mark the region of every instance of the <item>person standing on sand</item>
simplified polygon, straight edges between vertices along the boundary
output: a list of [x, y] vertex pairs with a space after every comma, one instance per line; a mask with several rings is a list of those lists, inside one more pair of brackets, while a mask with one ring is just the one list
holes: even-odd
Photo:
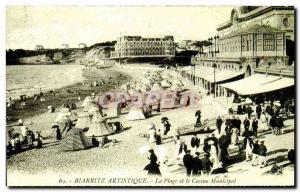
[[184, 141], [180, 141], [180, 144], [179, 149], [177, 153], [178, 165], [182, 165], [184, 155], [186, 154], [187, 150], [187, 146]]
[[247, 117], [246, 117], [244, 121], [243, 122], [244, 128], [244, 132], [248, 132], [249, 131], [250, 123], [250, 122]]
[[200, 153], [198, 152], [196, 152], [195, 155], [194, 159], [193, 157], [193, 161], [192, 172], [193, 176], [200, 175], [201, 175], [202, 165], [202, 163], [199, 157]]
[[157, 158], [156, 154], [155, 154], [153, 149], [151, 149], [147, 152], [149, 152], [148, 157], [148, 158], [150, 161], [150, 163], [145, 166], [144, 170], [148, 171], [148, 175], [161, 175], [160, 168], [159, 170], [159, 165], [157, 163]]
[[239, 141], [238, 138], [239, 130], [236, 128], [232, 128], [231, 131], [232, 135], [231, 133], [231, 141], [233, 145], [237, 145]]
[[261, 105], [257, 105], [256, 108], [256, 110], [257, 118], [260, 119], [262, 111], [262, 109]]
[[210, 172], [213, 165], [210, 160], [209, 158], [209, 154], [208, 153], [204, 153], [204, 158], [201, 159], [202, 165], [202, 170], [204, 175], [208, 175]]
[[201, 120], [201, 112], [199, 109], [198, 112], [197, 110], [195, 114], [196, 120], [196, 124], [195, 125], [196, 127], [200, 127], [202, 125]]
[[255, 137], [257, 137], [258, 123], [258, 121], [255, 117], [252, 122], [252, 130]]
[[186, 153], [183, 158], [183, 163], [185, 167], [187, 172], [186, 171], [187, 176], [190, 176], [192, 171], [193, 165], [193, 158], [191, 154], [190, 155], [190, 150], [187, 150]]
[[223, 121], [221, 117], [219, 115], [218, 118], [216, 120], [216, 125], [219, 135], [221, 132], [221, 128]]
[[259, 162], [260, 168], [262, 168], [266, 166], [266, 157], [267, 149], [265, 145], [264, 146], [264, 141], [261, 141], [259, 146], [258, 148]]
[[246, 161], [250, 161], [250, 157], [252, 156], [253, 144], [253, 140], [249, 137], [245, 137], [244, 141], [246, 156]]
[[191, 139], [191, 146], [193, 150], [192, 154], [193, 153], [194, 155], [197, 151], [200, 145], [200, 139], [198, 138], [196, 133], [194, 133], [193, 137]]
[[156, 136], [155, 138], [156, 134], [156, 131], [154, 125], [153, 126], [149, 131], [149, 141], [147, 142], [151, 143], [155, 143], [156, 141]]
[[257, 165], [257, 161], [259, 152], [259, 147], [258, 140], [255, 140], [255, 141], [252, 147], [252, 166], [256, 166]]

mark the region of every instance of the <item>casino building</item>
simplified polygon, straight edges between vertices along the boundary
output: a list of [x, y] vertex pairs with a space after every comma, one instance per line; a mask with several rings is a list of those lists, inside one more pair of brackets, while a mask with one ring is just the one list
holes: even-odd
[[[225, 94], [224, 92], [230, 90], [242, 95], [251, 95], [268, 92], [283, 88], [294, 86], [295, 53], [294, 28], [294, 7], [286, 6], [266, 6], [262, 7], [246, 6], [232, 8], [228, 21], [219, 25], [215, 36], [208, 39], [211, 43], [206, 52], [202, 52], [192, 58], [191, 63], [195, 66], [187, 71], [185, 75], [204, 88], [213, 92], [216, 96]], [[265, 82], [265, 88], [261, 88], [258, 84], [263, 79], [261, 75], [267, 75], [271, 82]], [[277, 87], [271, 83], [279, 76], [281, 80], [276, 82]], [[250, 82], [248, 76], [252, 76]], [[256, 90], [251, 91], [251, 87]], [[248, 90], [243, 89], [247, 86]]]
[[111, 53], [111, 57], [113, 58], [140, 57], [171, 57], [175, 56], [175, 49], [174, 40], [173, 36], [165, 36], [161, 38], [144, 38], [140, 36], [122, 36], [117, 39], [117, 43], [115, 45], [115, 51]]

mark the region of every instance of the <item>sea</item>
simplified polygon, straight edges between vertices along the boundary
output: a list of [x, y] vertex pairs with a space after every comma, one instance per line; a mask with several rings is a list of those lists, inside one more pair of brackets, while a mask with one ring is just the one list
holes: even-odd
[[6, 98], [19, 99], [21, 95], [34, 96], [32, 95], [37, 94], [40, 92], [40, 88], [44, 92], [55, 89], [64, 87], [85, 80], [82, 76], [83, 65], [76, 65], [70, 64], [68, 65], [6, 65]]

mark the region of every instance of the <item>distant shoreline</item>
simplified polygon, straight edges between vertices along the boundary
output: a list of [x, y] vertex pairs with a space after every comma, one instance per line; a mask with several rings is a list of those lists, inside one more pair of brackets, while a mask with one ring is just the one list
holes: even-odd
[[[97, 94], [114, 88], [114, 82], [118, 81], [122, 84], [129, 80], [131, 77], [126, 74], [122, 74], [122, 78], [119, 77], [121, 73], [116, 71], [113, 69], [101, 69], [103, 70], [95, 69], [85, 71], [82, 75], [86, 80], [79, 82], [53, 90], [56, 93], [53, 97], [50, 92], [51, 91], [42, 92], [46, 100], [43, 103], [39, 100], [35, 102], [33, 96], [27, 98], [27, 105], [23, 110], [20, 106], [21, 102], [20, 99], [15, 100], [16, 109], [7, 108], [6, 115], [11, 117], [11, 119], [6, 121], [8, 125], [15, 122], [19, 119], [23, 119], [37, 115], [48, 111], [47, 106], [51, 105], [56, 108], [62, 107], [62, 104], [67, 103], [69, 104], [78, 102], [78, 94], [74, 94], [73, 92], [77, 89], [80, 89], [79, 94], [82, 101], [87, 96], [93, 93]], [[96, 80], [105, 79], [105, 76], [112, 76], [112, 79], [109, 81], [106, 80], [106, 84], [102, 86], [95, 87], [91, 87], [89, 82], [92, 82]], [[67, 92], [69, 89], [72, 93]], [[87, 80], [87, 83], [82, 84]]]
[[11, 66], [26, 65], [33, 65], [31, 66], [40, 65], [81, 65], [79, 64], [78, 64], [75, 62], [71, 63], [52, 63], [54, 64], [46, 63], [32, 64], [23, 63], [17, 64], [6, 64], [6, 66]]

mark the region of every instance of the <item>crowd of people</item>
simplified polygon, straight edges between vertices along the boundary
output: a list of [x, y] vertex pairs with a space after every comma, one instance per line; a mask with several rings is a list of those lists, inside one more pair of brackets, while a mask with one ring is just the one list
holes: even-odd
[[[203, 148], [200, 147], [200, 137], [199, 139], [195, 133], [191, 138], [190, 147], [182, 140], [179, 135], [174, 136], [175, 146], [175, 157], [177, 164], [185, 167], [187, 176], [203, 174], [213, 174], [226, 172], [226, 166], [230, 161], [230, 150], [236, 148], [237, 150], [237, 154], [245, 154], [245, 160], [251, 162], [252, 166], [258, 166], [261, 168], [267, 166], [267, 147], [264, 140], [258, 138], [258, 132], [261, 131], [263, 132], [271, 130], [274, 135], [280, 135], [282, 127], [284, 127], [283, 121], [284, 117], [282, 111], [282, 107], [275, 103], [266, 103], [264, 104], [258, 104], [254, 106], [246, 105], [238, 107], [237, 114], [228, 116], [227, 118], [217, 117], [215, 121], [216, 131], [211, 134], [206, 136], [203, 142]], [[154, 125], [149, 130], [149, 142], [156, 142], [157, 144], [161, 144], [161, 134], [166, 135], [171, 127], [168, 121], [162, 121], [162, 125], [160, 129], [156, 130]], [[196, 121], [195, 126], [202, 126], [201, 119], [201, 111], [199, 110], [195, 113]], [[159, 164], [155, 165], [155, 169], [159, 169]], [[147, 173], [151, 174], [151, 170]], [[152, 151], [152, 157], [154, 152]], [[156, 174], [158, 171], [154, 171]]]
[[43, 139], [40, 132], [36, 132], [36, 134], [32, 131], [26, 126], [24, 126], [24, 120], [20, 119], [17, 126], [20, 128], [20, 133], [14, 132], [16, 131], [12, 128], [9, 129], [7, 137], [7, 155], [11, 155], [16, 154], [22, 151], [35, 148], [42, 148], [43, 144]]

